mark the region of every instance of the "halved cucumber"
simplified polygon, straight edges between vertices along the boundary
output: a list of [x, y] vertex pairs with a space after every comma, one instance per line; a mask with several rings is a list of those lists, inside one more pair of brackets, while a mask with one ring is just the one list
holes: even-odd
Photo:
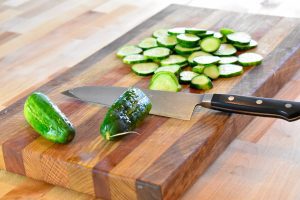
[[196, 65], [198, 66], [194, 66], [192, 69], [193, 72], [200, 74], [202, 74], [205, 67], [204, 65]]
[[256, 53], [243, 53], [238, 56], [238, 62], [243, 66], [254, 66], [258, 65], [262, 63], [263, 57], [260, 55]]
[[196, 47], [192, 48], [182, 47], [182, 46], [178, 44], [174, 47], [176, 48], [174, 49], [177, 54], [184, 55], [190, 54], [196, 51], [199, 51], [200, 49], [200, 47]]
[[199, 74], [192, 71], [183, 71], [181, 72], [180, 73], [179, 78], [179, 82], [183, 84], [189, 84], [191, 82], [192, 78], [193, 78], [198, 75], [199, 75]]
[[251, 37], [248, 33], [242, 32], [235, 32], [227, 35], [227, 39], [232, 43], [239, 44], [249, 44], [250, 40], [251, 42]]
[[186, 64], [187, 60], [185, 57], [178, 55], [170, 55], [168, 58], [161, 60], [161, 64], [162, 66], [167, 65], [177, 65], [175, 64], [181, 65]]
[[176, 28], [168, 29], [168, 33], [171, 35], [178, 35], [184, 33], [185, 33], [185, 28], [183, 27], [174, 27]]
[[131, 64], [142, 63], [147, 62], [147, 60], [143, 55], [139, 54], [132, 54], [134, 55], [129, 55], [124, 58], [123, 59], [123, 63], [127, 64]]
[[211, 53], [212, 52], [214, 52], [218, 50], [221, 44], [221, 40], [217, 38], [213, 37], [207, 37], [200, 41], [200, 46], [203, 51]]
[[207, 30], [206, 29], [194, 28], [186, 28], [185, 31], [185, 33], [195, 34], [196, 35], [206, 33]]
[[215, 64], [219, 62], [220, 58], [217, 56], [200, 56], [195, 58], [194, 57], [194, 62], [200, 65], [206, 65]]
[[153, 74], [154, 72], [159, 66], [157, 63], [151, 62], [149, 63], [144, 63], [134, 64], [131, 68], [134, 73], [141, 76], [147, 76]]
[[181, 69], [182, 68], [178, 65], [167, 65], [169, 66], [164, 66], [157, 68], [155, 72], [154, 72], [155, 74], [162, 71], [166, 71], [174, 73], [175, 75], [179, 75], [179, 73]]
[[248, 50], [256, 47], [258, 43], [256, 42], [258, 41], [256, 41], [252, 39], [251, 39], [249, 44], [244, 45], [242, 44], [236, 44], [238, 43], [234, 44], [233, 45], [239, 50]]
[[168, 36], [164, 36], [157, 38], [158, 47], [159, 46], [164, 47], [172, 49], [176, 46], [177, 42], [176, 36], [170, 35]]
[[215, 65], [208, 65], [210, 66], [206, 66], [203, 71], [203, 74], [207, 76], [212, 79], [217, 79], [219, 76], [220, 75], [218, 67]]
[[222, 35], [227, 36], [229, 34], [231, 34], [235, 32], [233, 29], [227, 28], [221, 28], [219, 31]]
[[220, 57], [219, 65], [220, 64], [229, 64], [236, 63], [238, 60], [239, 59], [235, 56], [229, 56], [227, 57]]
[[141, 41], [138, 45], [138, 47], [139, 47], [145, 50], [153, 48], [158, 46], [157, 43], [156, 39], [151, 37], [147, 38], [146, 38]]
[[190, 86], [191, 88], [207, 90], [212, 88], [213, 86], [212, 82], [207, 76], [200, 74], [202, 75], [195, 76], [191, 81]]
[[205, 32], [200, 34], [197, 34], [199, 37], [203, 39], [204, 38], [213, 36], [215, 32], [213, 31], [209, 31], [209, 30]]
[[189, 48], [198, 46], [198, 43], [200, 39], [199, 37], [193, 34], [183, 33], [185, 34], [181, 34], [177, 35], [177, 40], [180, 45], [184, 47], [188, 47]]
[[239, 65], [231, 64], [221, 64], [223, 65], [219, 65], [219, 69], [220, 77], [226, 78], [240, 75], [243, 73], [243, 67]]
[[168, 30], [166, 29], [157, 29], [159, 30], [154, 31], [152, 35], [154, 38], [164, 37], [169, 35], [168, 32]]
[[234, 55], [237, 51], [235, 47], [233, 45], [229, 44], [221, 44], [218, 50], [213, 53], [214, 55], [221, 56], [229, 56]]
[[143, 50], [140, 48], [134, 45], [126, 45], [128, 46], [124, 46], [119, 49], [117, 53], [117, 56], [121, 58], [125, 57], [126, 56], [134, 54], [138, 54], [142, 52]]
[[212, 56], [211, 54], [206, 52], [200, 51], [195, 51], [197, 52], [193, 52], [188, 58], [188, 61], [190, 65], [194, 66], [197, 65], [194, 61], [195, 56], [196, 57], [203, 56]]
[[180, 90], [181, 88], [176, 76], [171, 72], [162, 71], [157, 73], [152, 77], [152, 78], [150, 82], [149, 89], [152, 90], [158, 90], [165, 91], [176, 92]]
[[146, 58], [151, 59], [155, 61], [156, 61], [166, 58], [170, 55], [170, 50], [167, 48], [161, 47], [157, 47], [155, 48], [149, 49], [143, 52], [143, 54]]

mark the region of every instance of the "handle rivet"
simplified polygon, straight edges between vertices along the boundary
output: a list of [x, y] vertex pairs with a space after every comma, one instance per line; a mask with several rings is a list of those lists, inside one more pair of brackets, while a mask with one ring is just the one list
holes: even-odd
[[234, 100], [234, 96], [229, 96], [228, 99], [229, 101], [233, 101]]
[[264, 102], [262, 100], [258, 100], [257, 99], [256, 104], [262, 104]]
[[288, 103], [286, 104], [285, 105], [286, 108], [291, 108], [292, 106], [293, 105]]

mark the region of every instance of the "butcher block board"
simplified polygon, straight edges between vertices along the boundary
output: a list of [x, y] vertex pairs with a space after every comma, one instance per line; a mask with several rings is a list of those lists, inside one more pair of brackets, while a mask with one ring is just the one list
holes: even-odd
[[[108, 108], [97, 105], [87, 104], [65, 96], [60, 92], [74, 87], [86, 85], [103, 85], [147, 87], [149, 79], [137, 76], [114, 55], [120, 46], [127, 44], [135, 44], [143, 38], [149, 36], [155, 29], [179, 26], [190, 26], [217, 30], [223, 26], [250, 33], [260, 45], [251, 51], [264, 55], [264, 61], [262, 65], [246, 69], [244, 75], [234, 78], [216, 80], [210, 93], [230, 93], [271, 97], [284, 85], [300, 66], [300, 30], [299, 19], [239, 13], [175, 5], [171, 5], [80, 63], [44, 85], [37, 90], [46, 94], [55, 102], [74, 124], [76, 128], [76, 136], [72, 142], [66, 145], [55, 144], [47, 141], [34, 132], [24, 119], [22, 111], [25, 98], [21, 99], [11, 106], [0, 112], [0, 167], [5, 170], [92, 195], [106, 199], [176, 199], [187, 189], [224, 150], [227, 146], [244, 128], [254, 118], [250, 116], [237, 115], [202, 109], [197, 109], [190, 121], [186, 121], [156, 116], [149, 116], [137, 130], [141, 135], [134, 134], [128, 135], [116, 142], [108, 142], [103, 140], [99, 134], [99, 126]], [[202, 93], [202, 91], [189, 89], [185, 85], [182, 92]]]

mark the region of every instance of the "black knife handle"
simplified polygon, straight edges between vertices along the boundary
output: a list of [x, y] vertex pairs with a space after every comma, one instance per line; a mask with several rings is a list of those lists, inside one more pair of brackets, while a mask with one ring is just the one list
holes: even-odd
[[244, 114], [260, 116], [279, 118], [289, 121], [294, 121], [300, 118], [300, 102], [280, 100], [277, 100], [270, 98], [251, 97], [234, 95], [220, 94], [212, 94], [210, 102], [210, 108], [222, 111]]

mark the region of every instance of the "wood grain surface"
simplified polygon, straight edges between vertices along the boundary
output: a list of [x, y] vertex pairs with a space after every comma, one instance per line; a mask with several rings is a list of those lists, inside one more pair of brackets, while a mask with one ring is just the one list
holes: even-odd
[[[299, 37], [299, 29], [297, 20], [276, 17], [256, 16], [240, 14], [241, 19], [246, 20], [250, 24], [233, 25], [238, 22], [233, 20], [234, 15], [227, 12], [188, 8], [180, 8], [172, 6], [146, 22], [133, 31], [99, 52], [53, 81], [40, 88], [57, 101], [62, 108], [78, 127], [79, 134], [73, 143], [68, 147], [50, 144], [32, 133], [25, 124], [17, 124], [23, 119], [19, 112], [22, 105], [22, 101], [3, 111], [1, 116], [2, 126], [7, 123], [12, 128], [2, 136], [2, 145], [3, 153], [2, 167], [14, 172], [44, 180], [49, 182], [92, 194], [97, 193], [104, 197], [121, 198], [119, 190], [126, 191], [126, 196], [132, 198], [148, 198], [147, 194], [162, 195], [167, 198], [176, 197], [177, 193], [173, 194], [169, 188], [177, 184], [182, 187], [175, 191], [181, 194], [195, 177], [221, 152], [228, 143], [240, 130], [233, 128], [237, 132], [232, 132], [232, 122], [226, 127], [221, 121], [237, 120], [235, 116], [230, 116], [213, 112], [213, 116], [204, 112], [197, 113], [192, 121], [186, 124], [178, 121], [164, 118], [151, 117], [144, 126], [140, 128], [143, 133], [141, 137], [129, 137], [118, 144], [109, 145], [103, 142], [94, 131], [89, 133], [88, 129], [94, 129], [103, 115], [105, 110], [98, 107], [84, 105], [61, 96], [57, 93], [69, 87], [84, 84], [111, 84], [125, 86], [135, 84], [142, 87], [146, 87], [146, 82], [130, 74], [127, 68], [114, 58], [113, 51], [121, 44], [133, 38], [133, 42], [154, 30], [154, 22], [165, 16], [166, 21], [160, 22], [166, 26], [177, 25], [195, 25], [203, 27], [211, 25], [215, 28], [226, 25], [239, 29], [244, 29], [250, 32], [263, 44], [256, 50], [267, 57], [263, 70], [257, 68], [247, 72], [253, 76], [247, 76], [234, 80], [217, 82], [216, 92], [226, 92], [231, 91], [242, 94], [255, 94], [267, 96], [272, 96], [285, 82], [284, 78], [278, 79], [284, 75], [286, 79], [292, 75], [299, 63], [297, 63], [298, 51]], [[185, 12], [188, 19], [174, 19], [171, 14]], [[98, 181], [104, 186], [99, 191], [89, 188]], [[200, 144], [209, 143], [216, 155], [212, 154]], [[249, 26], [260, 19], [266, 21], [267, 26], [257, 23], [255, 27]], [[182, 172], [189, 170], [193, 178], [181, 177]], [[239, 118], [240, 122], [248, 122], [251, 118]], [[173, 132], [173, 137], [169, 139], [166, 130]], [[195, 16], [200, 17], [208, 16], [203, 21], [197, 20]], [[154, 141], [157, 136], [161, 137], [164, 141]], [[228, 134], [219, 134], [223, 130], [228, 130]], [[203, 155], [206, 159], [199, 159], [196, 155]], [[203, 129], [207, 131], [200, 135], [198, 131]], [[139, 29], [143, 34], [134, 35]], [[152, 145], [158, 145], [157, 149], [153, 150]], [[286, 25], [285, 31], [278, 30]], [[123, 178], [125, 173], [130, 178]], [[223, 145], [216, 142], [225, 141]], [[149, 183], [153, 185], [158, 187], [149, 187]], [[133, 163], [138, 165], [132, 169]], [[88, 172], [86, 168], [94, 168]], [[254, 84], [249, 88], [249, 82]], [[201, 121], [204, 125], [195, 122]], [[213, 130], [217, 128], [221, 129], [219, 131]], [[17, 134], [15, 130], [21, 130]], [[272, 84], [273, 90], [269, 89]], [[243, 123], [240, 128], [244, 128]], [[175, 158], [178, 163], [174, 163]], [[79, 183], [84, 181], [84, 185]], [[95, 77], [98, 72], [99, 76]]]

